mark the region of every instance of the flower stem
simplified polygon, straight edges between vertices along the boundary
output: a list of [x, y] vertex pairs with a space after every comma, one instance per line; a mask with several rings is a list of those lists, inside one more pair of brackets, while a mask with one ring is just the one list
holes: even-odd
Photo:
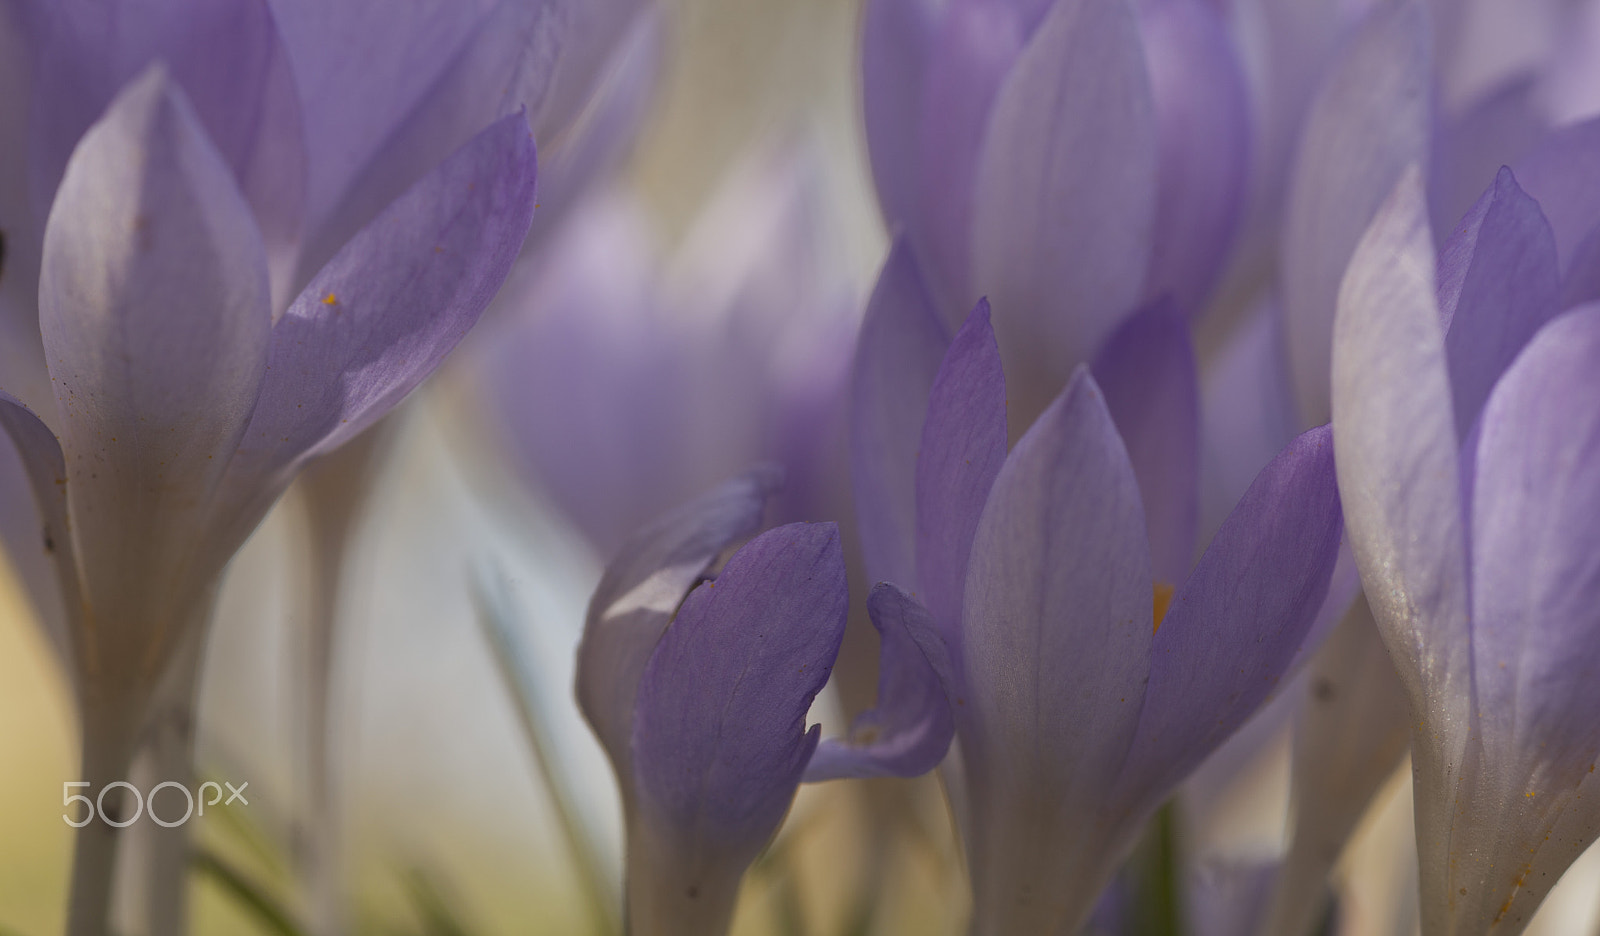
[[92, 803], [99, 800], [90, 821], [77, 830], [71, 881], [67, 936], [106, 936], [117, 848], [120, 829], [109, 823], [102, 809], [118, 822], [128, 810], [125, 791], [119, 788], [101, 796], [107, 784], [124, 779], [131, 760], [130, 733], [107, 728], [86, 706], [83, 736], [81, 779], [90, 784], [85, 791]]

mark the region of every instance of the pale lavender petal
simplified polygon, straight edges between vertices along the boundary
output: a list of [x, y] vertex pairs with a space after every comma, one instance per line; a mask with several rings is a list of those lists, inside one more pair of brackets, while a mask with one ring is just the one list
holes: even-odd
[[44, 218], [75, 144], [121, 88], [155, 62], [164, 62], [174, 83], [184, 90], [199, 120], [250, 203], [274, 264], [287, 270], [300, 233], [305, 203], [306, 170], [299, 96], [268, 0], [216, 3], [209, 0], [93, 0], [64, 0], [40, 8], [34, 96], [30, 112], [34, 201], [38, 218]]
[[1294, 164], [1284, 222], [1281, 271], [1286, 330], [1292, 376], [1304, 426], [1329, 421], [1330, 342], [1340, 284], [1358, 240], [1408, 164], [1426, 160], [1431, 119], [1428, 22], [1424, 5], [1416, 0], [1373, 11], [1347, 48], [1312, 105]]
[[895, 238], [862, 321], [851, 381], [850, 439], [853, 492], [864, 563], [870, 580], [894, 582], [908, 588], [916, 586], [917, 466], [930, 392], [950, 341], [909, 244], [903, 236]]
[[1550, 845], [1570, 861], [1594, 839], [1550, 842], [1552, 825], [1567, 812], [1600, 815], [1579, 790], [1600, 757], [1600, 643], [1593, 639], [1600, 624], [1600, 550], [1596, 550], [1592, 523], [1600, 505], [1600, 309], [1592, 305], [1560, 317], [1541, 330], [1495, 388], [1482, 415], [1472, 507], [1472, 642], [1480, 758], [1470, 760], [1460, 795], [1461, 816], [1494, 816], [1493, 822], [1458, 822], [1452, 834], [1452, 886], [1468, 890], [1455, 907], [1457, 925], [1482, 931], [1490, 920], [1526, 921], [1554, 883], [1560, 866], [1533, 880], [1526, 872], [1531, 857]]
[[997, 97], [1029, 37], [1020, 4], [987, 0], [949, 0], [930, 41], [919, 114], [916, 165], [918, 185], [909, 234], [929, 264], [930, 279], [943, 305], [959, 310], [972, 300], [970, 271], [973, 243], [973, 219], [977, 210], [979, 161]]
[[1381, 786], [1396, 772], [1405, 757], [1410, 737], [1407, 701], [1366, 603], [1358, 600], [1311, 663], [1305, 705], [1301, 708], [1293, 740], [1291, 841], [1273, 888], [1268, 918], [1257, 932], [1285, 936], [1310, 936], [1322, 911], [1330, 875], [1349, 838]]
[[1149, 679], [1136, 737], [1116, 788], [1134, 814], [1153, 807], [1262, 704], [1284, 675], [1325, 599], [1343, 532], [1330, 429], [1321, 426], [1298, 437], [1258, 476], [1174, 597], [1151, 645]]
[[1446, 329], [1445, 345], [1453, 393], [1457, 437], [1465, 438], [1495, 382], [1534, 333], [1556, 314], [1560, 282], [1555, 240], [1538, 204], [1524, 193], [1509, 169], [1502, 168], [1496, 179], [1440, 250], [1438, 281], [1440, 313]]
[[1471, 685], [1465, 529], [1458, 462], [1459, 453], [1442, 328], [1436, 300], [1435, 263], [1421, 173], [1415, 167], [1405, 172], [1355, 251], [1340, 296], [1333, 343], [1333, 411], [1339, 485], [1348, 533], [1369, 603], [1412, 706], [1418, 842], [1422, 853], [1422, 906], [1430, 918], [1448, 903], [1446, 870], [1451, 797], [1468, 733]]
[[477, 319], [502, 282], [527, 233], [534, 205], [535, 153], [523, 118], [513, 115], [485, 130], [378, 216], [319, 273], [272, 328], [270, 357], [261, 395], [228, 473], [234, 531], [242, 539], [306, 460], [333, 449], [380, 418], [433, 371]]
[[[1099, 389], [1083, 368], [1012, 452], [996, 480], [973, 542], [962, 633], [967, 686], [955, 701], [971, 795], [972, 835], [968, 844], [975, 904], [975, 934], [1070, 932], [1085, 920], [1116, 864], [1096, 829], [1137, 725], [1147, 675], [1152, 634], [1152, 575], [1137, 480]], [[1132, 834], [1119, 826], [1113, 836]]]
[[1093, 372], [1138, 478], [1150, 543], [1152, 565], [1157, 581], [1173, 587], [1187, 579], [1195, 554], [1198, 513], [1199, 411], [1196, 365], [1187, 323], [1170, 304], [1160, 303], [1133, 316], [1115, 332], [1095, 359]]
[[1005, 322], [1007, 372], [1016, 383], [1042, 376], [1054, 391], [1076, 363], [1085, 360], [1141, 296], [1149, 259], [1156, 205], [1158, 135], [1144, 57], [1133, 15], [1124, 0], [1058, 0], [1026, 47], [995, 102], [978, 169], [973, 222], [973, 294], [987, 294]]
[[867, 0], [863, 16], [861, 77], [866, 136], [876, 192], [884, 218], [892, 226], [912, 223], [919, 210], [920, 121], [926, 72], [929, 66], [930, 48], [947, 0]]
[[960, 630], [969, 555], [975, 533], [994, 480], [1006, 458], [1006, 394], [1005, 379], [986, 301], [980, 301], [952, 342], [931, 388], [916, 468], [916, 580], [922, 598], [951, 648], [958, 678], [962, 667]]
[[265, 370], [271, 323], [265, 256], [259, 233], [233, 175], [167, 71], [156, 65], [122, 93], [73, 153], [46, 227], [40, 291], [41, 329], [61, 421], [74, 537], [78, 547], [85, 599], [92, 608], [116, 608], [117, 620], [145, 621], [151, 627], [102, 627], [98, 652], [156, 661], [177, 642], [171, 623], [232, 554], [203, 535], [226, 466], [249, 420]]
[[[0, 426], [10, 438], [21, 472], [7, 477], [4, 531], [8, 553], [29, 591], [37, 613], [70, 678], [76, 677], [69, 622], [78, 605], [79, 585], [69, 522], [66, 485], [67, 472], [61, 448], [53, 432], [27, 407], [11, 395], [0, 390]], [[16, 510], [16, 495], [25, 490], [26, 510]]]
[[1538, 201], [1554, 232], [1564, 271], [1571, 270], [1579, 243], [1600, 220], [1600, 178], [1593, 169], [1600, 161], [1600, 117], [1552, 132], [1528, 155], [1512, 164], [1518, 182], [1528, 194]]
[[1172, 297], [1183, 312], [1195, 314], [1202, 310], [1232, 246], [1246, 194], [1251, 138], [1248, 91], [1234, 45], [1220, 14], [1201, 0], [1153, 0], [1140, 5], [1140, 23], [1160, 137], [1159, 182], [1153, 241], [1145, 292], [1147, 298]]
[[813, 699], [827, 681], [846, 626], [848, 591], [837, 526], [830, 523], [788, 525], [765, 533], [735, 553], [717, 579], [692, 591], [654, 651], [640, 681], [633, 730], [636, 825], [629, 842], [629, 909], [632, 919], [652, 921], [652, 932], [719, 933], [725, 930], [741, 874], [779, 827], [817, 743], [818, 729], [805, 730], [805, 717]]
[[918, 776], [937, 767], [949, 750], [955, 728], [946, 686], [953, 685], [948, 652], [931, 614], [914, 598], [888, 582], [874, 587], [868, 601], [868, 612], [881, 638], [878, 695], [875, 707], [856, 717], [846, 738], [824, 740], [807, 766], [804, 781], [811, 782], [845, 777]]
[[579, 706], [607, 753], [629, 797], [627, 780], [632, 774], [632, 736], [635, 698], [642, 673], [663, 631], [691, 589], [729, 547], [759, 531], [767, 501], [782, 483], [779, 471], [763, 467], [728, 481], [701, 497], [670, 512], [634, 534], [610, 561], [590, 602], [578, 654], [575, 692]]

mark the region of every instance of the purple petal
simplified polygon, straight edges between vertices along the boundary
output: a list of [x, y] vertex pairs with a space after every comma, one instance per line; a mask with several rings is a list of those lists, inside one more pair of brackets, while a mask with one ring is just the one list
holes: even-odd
[[818, 729], [805, 730], [805, 714], [830, 674], [844, 631], [849, 597], [837, 526], [821, 523], [783, 526], [756, 538], [734, 555], [718, 578], [692, 591], [658, 645], [640, 681], [633, 733], [634, 765], [638, 826], [629, 843], [629, 906], [632, 919], [648, 919], [676, 932], [724, 932], [741, 874], [777, 830], [817, 743]]
[[1292, 172], [1284, 225], [1281, 271], [1287, 339], [1295, 391], [1305, 426], [1329, 421], [1330, 341], [1340, 284], [1357, 243], [1408, 164], [1426, 159], [1430, 121], [1429, 37], [1426, 8], [1416, 1], [1376, 10], [1363, 25], [1328, 78], [1310, 111]]
[[1135, 812], [1152, 807], [1257, 710], [1285, 672], [1325, 599], [1343, 533], [1330, 430], [1324, 426], [1297, 437], [1257, 478], [1178, 591], [1151, 646], [1149, 683], [1137, 733], [1119, 784]]
[[1433, 254], [1419, 175], [1413, 168], [1401, 180], [1357, 248], [1341, 297], [1334, 349], [1334, 398], [1339, 480], [1351, 541], [1373, 610], [1414, 698], [1466, 697], [1465, 670], [1466, 570], [1458, 453], [1441, 322], [1434, 297]]
[[331, 5], [313, 0], [274, 0], [292, 49], [296, 72], [308, 94], [307, 115], [313, 170], [311, 235], [306, 270], [315, 270], [376, 213], [492, 121], [524, 108], [538, 140], [549, 141], [566, 130], [589, 98], [602, 65], [642, 5], [638, 0], [482, 0], [402, 6], [358, 0]]
[[1547, 119], [1541, 111], [1538, 96], [1542, 86], [1530, 75], [1514, 80], [1472, 105], [1469, 109], [1442, 122], [1435, 142], [1430, 176], [1433, 228], [1439, 231], [1453, 230], [1504, 166], [1525, 156], [1547, 131]]
[[274, 18], [266, 0], [218, 3], [201, 0], [155, 0], [98, 2], [63, 0], [42, 13], [31, 119], [34, 202], [40, 218], [52, 200], [74, 146], [121, 88], [155, 62], [165, 62], [173, 82], [184, 90], [197, 117], [250, 203], [275, 266], [287, 273], [300, 232], [305, 202], [306, 168], [299, 97]]
[[545, 149], [541, 167], [540, 202], [524, 252], [529, 254], [550, 241], [582, 197], [616, 174], [649, 115], [662, 79], [667, 27], [665, 10], [649, 4], [636, 17], [612, 55], [592, 101], [568, 132], [557, 136], [552, 146]]
[[1440, 313], [1446, 329], [1446, 348], [1458, 438], [1466, 437], [1494, 383], [1534, 333], [1557, 312], [1559, 277], [1555, 241], [1538, 205], [1521, 190], [1509, 169], [1502, 168], [1495, 181], [1440, 250], [1438, 280]]
[[777, 470], [763, 467], [731, 480], [636, 532], [610, 561], [589, 604], [582, 641], [579, 646], [575, 692], [581, 710], [605, 748], [620, 779], [632, 776], [632, 735], [636, 693], [646, 665], [663, 631], [689, 592], [727, 548], [759, 531], [766, 502], [782, 483]]
[[503, 280], [527, 233], [534, 203], [535, 154], [532, 140], [521, 117], [508, 117], [485, 130], [371, 222], [312, 281], [272, 329], [269, 366], [251, 422], [229, 471], [229, 482], [239, 503], [238, 534], [248, 533], [264, 509], [305, 461], [335, 448], [377, 420], [427, 377], [474, 323]]
[[1198, 514], [1199, 407], [1196, 367], [1187, 322], [1164, 302], [1133, 316], [1113, 334], [1094, 362], [1093, 371], [1138, 478], [1151, 547], [1151, 559], [1157, 582], [1175, 586], [1187, 577], [1195, 555]]
[[1152, 579], [1145, 523], [1136, 478], [1098, 387], [1081, 367], [1065, 390], [1013, 450], [996, 480], [973, 542], [963, 625], [966, 692], [955, 701], [973, 809], [970, 849], [977, 933], [1069, 932], [1084, 920], [1114, 866], [1095, 832], [1096, 818], [1106, 806], [1139, 717], [1152, 637]]
[[1564, 867], [1532, 881], [1521, 870], [1548, 843], [1571, 861], [1592, 841], [1550, 840], [1550, 827], [1564, 811], [1598, 815], [1577, 789], [1593, 769], [1600, 746], [1600, 686], [1593, 677], [1600, 664], [1600, 645], [1593, 638], [1600, 621], [1600, 552], [1595, 549], [1593, 519], [1600, 508], [1600, 342], [1600, 309], [1592, 306], [1562, 316], [1541, 330], [1496, 386], [1482, 415], [1472, 505], [1472, 637], [1477, 719], [1483, 755], [1463, 785], [1463, 815], [1495, 815], [1489, 829], [1461, 821], [1451, 837], [1457, 880], [1470, 894], [1456, 910], [1464, 919], [1488, 918], [1510, 906], [1515, 918], [1527, 919]]
[[952, 341], [930, 392], [916, 468], [916, 580], [924, 600], [955, 656], [954, 666], [960, 678], [960, 625], [972, 541], [995, 478], [1006, 458], [1006, 395], [1004, 375], [986, 301], [982, 299]]
[[1230, 250], [1246, 193], [1251, 136], [1248, 89], [1230, 36], [1220, 14], [1200, 0], [1159, 0], [1140, 5], [1140, 24], [1160, 135], [1159, 182], [1153, 241], [1145, 293], [1148, 298], [1171, 296], [1183, 312], [1200, 312]]
[[971, 299], [970, 272], [979, 162], [986, 130], [999, 93], [1029, 36], [1020, 4], [987, 0], [949, 0], [931, 39], [920, 106], [917, 164], [919, 186], [910, 231], [918, 249], [926, 252], [931, 280], [943, 305], [961, 310]]
[[867, 0], [863, 16], [861, 74], [866, 136], [876, 192], [883, 215], [891, 227], [912, 223], [919, 207], [921, 102], [932, 42], [943, 4], [934, 0]]
[[1446, 850], [1453, 790], [1465, 743], [1471, 682], [1465, 532], [1456, 435], [1445, 348], [1434, 283], [1435, 262], [1420, 171], [1412, 167], [1402, 177], [1355, 251], [1340, 296], [1333, 344], [1332, 395], [1339, 489], [1348, 533], [1372, 611], [1412, 705], [1417, 818], [1424, 907], [1441, 907], [1449, 900]]
[[1283, 352], [1281, 312], [1271, 299], [1263, 300], [1210, 362], [1201, 387], [1202, 454], [1200, 542], [1208, 542], [1259, 473], [1295, 435], [1298, 421]]
[[1600, 224], [1596, 224], [1584, 237], [1573, 251], [1567, 275], [1562, 285], [1560, 307], [1564, 310], [1600, 299]]
[[[79, 587], [68, 515], [65, 460], [54, 433], [27, 407], [11, 395], [0, 390], [0, 426], [11, 439], [22, 473], [7, 479], [31, 494], [25, 522], [12, 523], [10, 498], [15, 489], [8, 487], [5, 532], [8, 555], [24, 579], [37, 613], [61, 660], [68, 663], [75, 659], [68, 625], [79, 605]], [[78, 672], [74, 665], [65, 665], [69, 678]]]
[[762, 456], [755, 444], [734, 448], [722, 441], [726, 434], [743, 439], [745, 421], [727, 415], [728, 397], [696, 392], [694, 380], [714, 384], [729, 355], [721, 347], [684, 332], [663, 304], [644, 218], [625, 200], [608, 198], [579, 206], [579, 212], [545, 248], [537, 277], [529, 279], [522, 264], [495, 301], [507, 314], [478, 328], [469, 348], [499, 438], [527, 482], [556, 507], [601, 556], [614, 552], [642, 523], [673, 508]]
[[1007, 323], [1007, 371], [1014, 380], [1048, 377], [1050, 392], [1101, 343], [1116, 321], [1132, 309], [1144, 287], [1156, 208], [1157, 128], [1143, 51], [1133, 17], [1126, 3], [1061, 0], [1055, 3], [1023, 52], [995, 102], [978, 169], [973, 222], [973, 293], [988, 295]]
[[872, 590], [867, 609], [881, 639], [877, 706], [854, 719], [848, 738], [824, 740], [806, 768], [806, 783], [838, 778], [885, 776], [915, 777], [934, 769], [945, 757], [955, 732], [947, 686], [954, 686], [947, 649], [930, 613], [915, 599], [892, 584], [881, 583]]
[[1581, 241], [1600, 220], [1600, 184], [1593, 169], [1600, 159], [1600, 117], [1553, 132], [1532, 152], [1513, 165], [1517, 179], [1525, 191], [1538, 201], [1553, 230], [1564, 271], [1572, 270], [1577, 248]]
[[903, 236], [895, 238], [862, 322], [851, 382], [850, 442], [853, 491], [865, 566], [869, 580], [895, 582], [910, 588], [916, 584], [916, 471], [930, 392], [950, 341], [908, 243]]
[[[229, 168], [207, 138], [187, 100], [163, 68], [155, 66], [122, 93], [79, 145], [66, 169], [45, 233], [40, 293], [41, 328], [63, 430], [73, 530], [84, 576], [85, 601], [138, 621], [141, 614], [173, 616], [232, 554], [200, 536], [230, 457], [241, 439], [263, 378], [271, 323], [265, 257], [259, 232]], [[128, 626], [116, 632], [138, 646], [139, 659], [159, 658], [164, 649], [138, 644], [143, 629]], [[170, 643], [175, 627], [156, 628]]]

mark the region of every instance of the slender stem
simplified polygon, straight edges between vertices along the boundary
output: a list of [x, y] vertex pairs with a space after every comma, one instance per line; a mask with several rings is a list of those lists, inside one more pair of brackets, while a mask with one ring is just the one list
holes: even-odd
[[[106, 936], [120, 829], [107, 822], [98, 805], [93, 818], [76, 832], [71, 884], [67, 936]], [[121, 730], [113, 719], [99, 717], [98, 706], [84, 705], [81, 779], [90, 785], [83, 791], [93, 803], [107, 784], [124, 779], [131, 761], [131, 731]], [[119, 788], [104, 797], [103, 806], [114, 820], [120, 820], [127, 808], [124, 791]]]
[[347, 578], [349, 545], [364, 509], [371, 482], [393, 435], [392, 420], [383, 420], [331, 454], [318, 459], [303, 472], [297, 484], [306, 521], [307, 561], [302, 570], [307, 582], [304, 626], [297, 635], [295, 665], [303, 690], [295, 721], [299, 736], [300, 778], [305, 794], [304, 849], [297, 857], [309, 909], [308, 929], [319, 936], [334, 936], [345, 929], [342, 857], [343, 849], [338, 801], [338, 766], [332, 750], [334, 727], [334, 672], [339, 604]]
[[[205, 626], [193, 630], [174, 661], [158, 703], [146, 747], [156, 774], [151, 785], [167, 781], [177, 782], [188, 790], [195, 790], [195, 735], [196, 705]], [[144, 837], [148, 887], [146, 908], [148, 933], [179, 936], [187, 931], [188, 913], [187, 887], [190, 867], [190, 833], [187, 823], [169, 828], [150, 822]]]

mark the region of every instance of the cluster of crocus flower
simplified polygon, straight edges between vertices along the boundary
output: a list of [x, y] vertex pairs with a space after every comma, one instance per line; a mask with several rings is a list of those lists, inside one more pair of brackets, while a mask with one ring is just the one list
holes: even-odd
[[[497, 301], [500, 320], [470, 356], [486, 421], [520, 471], [606, 563], [583, 623], [574, 694], [618, 780], [625, 850], [622, 918], [637, 936], [728, 932], [744, 875], [777, 834], [802, 784], [937, 774], [952, 815], [979, 936], [1128, 932], [1120, 871], [1158, 810], [1262, 708], [1297, 705], [1294, 821], [1282, 866], [1207, 917], [1225, 932], [1302, 935], [1318, 922], [1334, 857], [1411, 738], [1422, 936], [1515, 936], [1600, 828], [1595, 788], [1600, 555], [1588, 513], [1600, 500], [1600, 124], [1551, 125], [1587, 105], [1570, 64], [1497, 51], [1491, 14], [1464, 0], [865, 0], [860, 68], [867, 150], [890, 245], [857, 322], [820, 256], [803, 157], [769, 152], [742, 175], [674, 292], [627, 197], [588, 185], [631, 138], [650, 82], [654, 21], [627, 0], [484, 0], [380, 12], [356, 1], [16, 0], [0, 5], [5, 40], [30, 56], [5, 118], [3, 334], [0, 415], [19, 467], [0, 520], [77, 692], [84, 780], [97, 790], [122, 782], [165, 711], [190, 699], [227, 564], [294, 479], [373, 426], [428, 377]], [[120, 835], [101, 820], [77, 832], [68, 933], [106, 933]], [[839, 726], [807, 725], [814, 700], [845, 673], [876, 675], [876, 699]], [[182, 932], [183, 833], [175, 871], [158, 876], [150, 933]], [[536, 138], [553, 149], [535, 217]], [[1556, 0], [1529, 1], [1549, 25], [1574, 14]], [[846, 637], [865, 624], [877, 634], [875, 662]], [[619, 68], [601, 68], [637, 21]]]

